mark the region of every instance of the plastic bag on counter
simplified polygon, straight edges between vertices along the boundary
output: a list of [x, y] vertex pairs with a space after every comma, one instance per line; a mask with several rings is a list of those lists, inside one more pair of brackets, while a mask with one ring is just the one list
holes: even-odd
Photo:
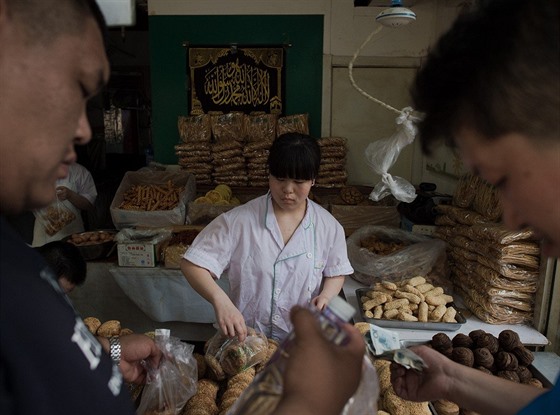
[[44, 228], [46, 235], [52, 236], [56, 234], [76, 219], [76, 215], [57, 198], [55, 202], [40, 210], [34, 212], [36, 219]]
[[136, 415], [177, 415], [181, 414], [186, 403], [196, 392], [198, 375], [197, 362], [193, 355], [194, 346], [180, 341], [181, 340], [170, 335], [170, 331], [166, 329], [157, 329], [155, 335], [155, 341], [157, 345], [163, 352], [163, 356], [158, 367], [147, 367], [147, 379]]
[[241, 343], [237, 337], [230, 338], [219, 331], [205, 344], [205, 358], [210, 370], [214, 371], [217, 379], [230, 377], [260, 363], [267, 357], [268, 345], [267, 337], [262, 333], [257, 332], [254, 328], [248, 327], [248, 331], [246, 339]]
[[394, 195], [397, 200], [409, 203], [413, 201], [416, 197], [416, 191], [413, 185], [403, 178], [390, 175], [388, 171], [396, 161], [402, 149], [413, 142], [417, 132], [414, 122], [418, 119], [412, 115], [413, 109], [406, 106], [396, 120], [398, 127], [396, 132], [390, 137], [373, 142], [368, 145], [365, 151], [366, 160], [374, 172], [382, 176], [381, 181], [376, 184], [369, 197], [371, 200], [378, 201], [391, 194]]
[[115, 235], [114, 240], [119, 243], [134, 243], [138, 242], [154, 244], [155, 245], [168, 239], [172, 237], [172, 232], [171, 228], [140, 229], [125, 228], [121, 230]]
[[[353, 277], [362, 283], [370, 285], [377, 281], [383, 280], [388, 281], [400, 281], [406, 278], [417, 276], [426, 276], [435, 268], [443, 268], [440, 263], [446, 263], [446, 243], [440, 240], [398, 229], [380, 226], [365, 226], [353, 233], [347, 240], [348, 256], [355, 271]], [[373, 245], [378, 241], [385, 250], [373, 252], [367, 245]]]

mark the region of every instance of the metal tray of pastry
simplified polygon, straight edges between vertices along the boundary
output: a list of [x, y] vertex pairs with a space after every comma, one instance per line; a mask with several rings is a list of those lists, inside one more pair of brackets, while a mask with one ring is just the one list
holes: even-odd
[[361, 305], [360, 298], [366, 294], [371, 288], [360, 288], [356, 290], [356, 296], [360, 311], [360, 315], [363, 320], [364, 321], [381, 327], [388, 328], [422, 330], [456, 331], [466, 322], [465, 318], [453, 303], [447, 304], [454, 307], [457, 311], [456, 317], [457, 323], [435, 322], [416, 322], [404, 321], [393, 319], [385, 319], [367, 318]]

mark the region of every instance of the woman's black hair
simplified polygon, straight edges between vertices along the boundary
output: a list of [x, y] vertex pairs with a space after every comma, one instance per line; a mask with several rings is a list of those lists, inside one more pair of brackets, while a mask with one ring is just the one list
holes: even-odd
[[299, 133], [285, 133], [276, 138], [271, 147], [268, 159], [268, 164], [269, 174], [278, 178], [287, 178], [297, 180], [314, 180], [318, 175], [321, 157], [321, 152], [320, 147], [316, 139], [308, 135]]

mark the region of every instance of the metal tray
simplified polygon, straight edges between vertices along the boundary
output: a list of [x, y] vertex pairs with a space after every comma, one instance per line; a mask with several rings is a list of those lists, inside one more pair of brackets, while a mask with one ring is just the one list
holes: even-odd
[[381, 327], [388, 328], [404, 329], [425, 330], [452, 331], [456, 331], [466, 322], [465, 318], [453, 303], [450, 303], [457, 311], [456, 317], [457, 323], [431, 322], [412, 322], [388, 319], [378, 319], [365, 317], [364, 311], [361, 305], [360, 298], [366, 294], [371, 288], [360, 288], [356, 290], [357, 303], [358, 303], [360, 310], [360, 315], [363, 320], [367, 322]]

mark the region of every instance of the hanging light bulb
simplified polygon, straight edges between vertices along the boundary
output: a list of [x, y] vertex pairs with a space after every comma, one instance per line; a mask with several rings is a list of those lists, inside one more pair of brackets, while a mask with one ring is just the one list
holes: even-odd
[[409, 24], [411, 22], [416, 20], [416, 16], [414, 12], [407, 8], [403, 6], [401, 0], [391, 0], [391, 6], [380, 13], [376, 16], [376, 21], [385, 26], [390, 27], [397, 27]]

